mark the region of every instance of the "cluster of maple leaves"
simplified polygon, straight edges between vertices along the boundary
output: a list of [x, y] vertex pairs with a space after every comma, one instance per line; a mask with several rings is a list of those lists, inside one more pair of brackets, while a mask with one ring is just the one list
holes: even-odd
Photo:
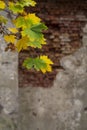
[[[46, 44], [46, 40], [42, 31], [47, 29], [47, 26], [43, 23], [39, 17], [37, 17], [35, 13], [28, 13], [25, 11], [25, 7], [34, 6], [36, 5], [36, 2], [33, 0], [23, 0], [15, 2], [11, 2], [5, 3], [4, 1], [0, 0], [0, 10], [4, 10], [6, 9], [11, 12], [9, 13], [15, 14], [16, 17], [14, 18], [12, 18], [12, 22], [14, 26], [15, 27], [9, 28], [7, 28], [5, 35], [3, 32], [4, 38], [4, 39], [7, 43], [8, 44], [12, 44], [10, 45], [14, 46], [14, 50], [17, 50], [19, 52], [23, 50], [25, 50], [29, 48], [29, 47], [38, 48], [42, 48], [42, 45]], [[48, 72], [52, 71], [52, 67], [50, 66], [54, 63], [45, 55], [42, 55], [35, 58], [31, 57], [28, 57], [28, 58], [24, 60], [23, 65], [25, 67], [28, 69], [32, 69], [33, 68], [37, 70], [37, 71], [41, 70], [44, 74], [47, 70]], [[6, 18], [1, 15], [0, 16], [0, 25], [2, 26], [4, 23], [5, 27], [7, 22], [8, 22]]]

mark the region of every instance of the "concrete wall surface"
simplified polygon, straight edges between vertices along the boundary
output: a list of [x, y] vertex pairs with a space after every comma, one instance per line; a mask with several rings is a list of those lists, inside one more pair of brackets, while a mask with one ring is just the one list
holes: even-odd
[[[18, 93], [18, 54], [14, 52], [7, 51], [7, 52], [4, 51], [6, 46], [6, 44], [4, 40], [2, 35], [0, 33], [0, 130], [14, 130], [16, 129], [17, 121], [18, 101], [17, 103]], [[10, 27], [14, 26], [12, 25], [10, 20], [8, 20], [7, 26]], [[0, 12], [0, 13], [6, 17], [7, 17], [7, 13], [3, 12]]]

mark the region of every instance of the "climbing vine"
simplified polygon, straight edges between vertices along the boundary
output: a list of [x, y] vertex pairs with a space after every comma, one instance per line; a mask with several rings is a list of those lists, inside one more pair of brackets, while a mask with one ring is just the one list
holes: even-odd
[[[42, 31], [47, 29], [47, 27], [35, 13], [28, 13], [25, 11], [25, 7], [34, 6], [36, 5], [36, 2], [33, 0], [11, 0], [10, 2], [6, 1], [4, 1], [0, 0], [0, 11], [5, 11], [9, 13], [9, 16], [12, 22], [13, 26], [14, 27], [7, 28], [7, 26], [6, 26], [8, 21], [4, 16], [0, 15], [0, 33], [2, 33], [4, 38], [5, 42], [7, 42], [7, 46], [6, 50], [8, 50], [8, 46], [11, 50], [14, 50], [20, 52], [29, 48], [29, 47], [38, 48], [42, 49], [42, 47], [45, 43], [46, 45], [46, 40]], [[54, 63], [45, 55], [41, 55], [37, 57], [28, 57], [28, 58], [24, 60], [23, 65], [25, 67], [28, 69], [36, 69], [38, 71], [42, 71], [43, 73], [52, 71], [52, 66], [50, 66]]]

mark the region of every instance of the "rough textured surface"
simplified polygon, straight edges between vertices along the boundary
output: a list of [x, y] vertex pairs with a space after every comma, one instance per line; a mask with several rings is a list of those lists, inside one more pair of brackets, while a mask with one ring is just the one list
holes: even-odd
[[[87, 130], [87, 100], [86, 102], [87, 98], [87, 49], [86, 44], [84, 44], [84, 37], [87, 37], [84, 33], [83, 36], [83, 44], [84, 46], [81, 48], [76, 52], [73, 55], [67, 56], [61, 59], [61, 64], [64, 69], [64, 71], [60, 71], [57, 75], [53, 85], [51, 88], [43, 88], [39, 87], [37, 88], [28, 86], [25, 88], [20, 88], [19, 92], [20, 102], [20, 107], [19, 126], [19, 130], [45, 130], [83, 130], [81, 129]], [[87, 26], [87, 24], [83, 30], [83, 31], [86, 30]]]
[[[3, 39], [2, 35], [0, 35], [0, 109], [1, 107], [0, 112], [0, 130], [15, 130], [16, 128], [16, 126], [15, 126], [17, 122], [16, 120], [17, 120], [16, 118], [18, 106], [17, 100], [18, 94], [18, 70], [17, 72], [18, 64], [18, 54], [14, 52], [9, 52], [11, 51], [6, 52], [4, 51], [6, 46], [6, 44], [4, 40]], [[9, 20], [7, 25], [9, 28], [9, 26], [11, 27], [12, 25], [10, 21]], [[5, 16], [6, 18], [7, 16], [7, 14], [5, 12], [1, 12], [1, 14]]]

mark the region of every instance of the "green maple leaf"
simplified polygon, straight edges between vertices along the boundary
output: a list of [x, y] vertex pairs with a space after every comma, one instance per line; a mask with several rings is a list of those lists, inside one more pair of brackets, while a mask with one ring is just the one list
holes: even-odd
[[43, 37], [42, 30], [47, 29], [47, 28], [43, 23], [39, 23], [39, 24], [34, 25], [29, 28], [25, 28], [22, 32], [23, 37], [24, 36], [26, 35], [30, 38], [31, 42], [33, 40], [34, 41], [36, 39], [42, 39]]
[[52, 67], [50, 66], [54, 63], [46, 56], [41, 56], [39, 57], [33, 58], [29, 58], [25, 59], [25, 62], [24, 60], [23, 66], [27, 68], [28, 69], [34, 68], [35, 69], [38, 71], [40, 71], [40, 70], [44, 73], [48, 72], [46, 71], [51, 72], [52, 71]]
[[36, 31], [31, 30], [31, 28], [27, 28], [22, 31], [22, 35], [25, 36], [27, 35], [31, 41], [35, 41], [33, 40], [41, 38], [43, 37], [43, 34], [39, 32], [34, 32]]
[[21, 16], [16, 19], [12, 21], [14, 22], [14, 23], [17, 28], [21, 28], [22, 26], [22, 28], [26, 27], [25, 21], [24, 17]]
[[18, 1], [17, 4], [18, 4], [22, 7], [27, 6], [35, 6], [36, 4], [36, 2], [32, 0], [20, 0], [22, 1]]
[[29, 45], [30, 46], [36, 48], [41, 48], [42, 47], [41, 42], [37, 41], [32, 41], [28, 43]]
[[24, 9], [24, 8], [19, 5], [21, 4], [14, 4], [13, 2], [9, 2], [9, 9], [15, 13], [22, 13]]
[[34, 68], [33, 67], [34, 63], [32, 58], [28, 58], [24, 60], [23, 66], [27, 68], [28, 69]]
[[42, 32], [42, 31], [47, 29], [47, 27], [44, 23], [40, 23], [31, 27], [31, 30], [35, 32]]
[[30, 42], [29, 41], [29, 46], [34, 47], [36, 47], [41, 48], [42, 46], [42, 44], [46, 44], [44, 36], [42, 32], [43, 29], [47, 29], [47, 27], [42, 23], [38, 24], [37, 24], [29, 28], [25, 28], [21, 33], [22, 33], [22, 36], [26, 36], [26, 34], [29, 38]]
[[23, 62], [23, 66], [27, 68], [28, 69], [34, 68], [35, 69], [38, 71], [42, 68], [46, 68], [46, 63], [38, 57], [36, 58], [29, 58], [25, 59], [24, 64]]
[[46, 68], [47, 65], [46, 64], [43, 60], [37, 57], [34, 61], [34, 68], [38, 71], [42, 69], [40, 68]]

